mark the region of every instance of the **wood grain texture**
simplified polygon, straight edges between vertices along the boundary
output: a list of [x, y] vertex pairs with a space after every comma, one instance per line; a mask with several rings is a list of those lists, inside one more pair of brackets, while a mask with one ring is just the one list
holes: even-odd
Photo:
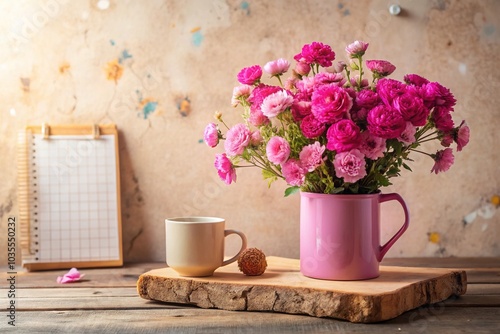
[[440, 302], [453, 295], [463, 295], [466, 291], [467, 280], [465, 271], [455, 271], [447, 269], [396, 267], [382, 267], [380, 277], [371, 280], [346, 282], [317, 280], [305, 277], [300, 273], [298, 260], [275, 257], [268, 257], [268, 268], [262, 276], [253, 277], [245, 276], [239, 272], [236, 263], [217, 270], [213, 276], [202, 278], [192, 278], [180, 277], [176, 272], [169, 268], [156, 269], [141, 275], [137, 284], [138, 293], [142, 298], [160, 301], [193, 305], [203, 308], [215, 308], [227, 310], [268, 311], [343, 319], [353, 322], [378, 322], [394, 318], [406, 311], [428, 304]]

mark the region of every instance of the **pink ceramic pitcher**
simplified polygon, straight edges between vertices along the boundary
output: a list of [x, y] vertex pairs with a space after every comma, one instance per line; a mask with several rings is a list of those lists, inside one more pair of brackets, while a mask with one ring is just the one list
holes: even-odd
[[[303, 275], [314, 278], [332, 280], [358, 280], [374, 278], [379, 276], [379, 263], [390, 248], [409, 226], [409, 216], [407, 207], [401, 196], [395, 193], [385, 194], [336, 195], [301, 192], [300, 223], [300, 269]], [[384, 245], [380, 245], [380, 203], [395, 200], [399, 202], [404, 210], [405, 220], [402, 226], [394, 236]]]

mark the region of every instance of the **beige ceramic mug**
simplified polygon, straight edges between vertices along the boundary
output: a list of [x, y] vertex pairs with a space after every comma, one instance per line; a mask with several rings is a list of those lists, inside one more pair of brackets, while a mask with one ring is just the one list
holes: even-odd
[[[165, 220], [166, 228], [166, 264], [182, 276], [190, 276], [194, 277], [211, 276], [217, 268], [221, 267], [236, 261], [242, 251], [246, 249], [247, 243], [246, 237], [243, 233], [238, 231], [225, 229], [225, 220], [222, 218], [208, 217], [181, 217], [177, 218], [169, 218]], [[224, 261], [224, 253], [225, 237], [232, 234], [238, 234], [242, 240], [241, 248], [237, 254], [231, 258]]]

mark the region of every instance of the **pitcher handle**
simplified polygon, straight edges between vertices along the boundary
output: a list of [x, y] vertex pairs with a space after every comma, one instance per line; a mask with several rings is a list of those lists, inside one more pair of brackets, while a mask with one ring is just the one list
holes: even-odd
[[392, 200], [396, 200], [400, 203], [402, 207], [404, 212], [405, 218], [404, 224], [402, 226], [393, 237], [388, 240], [383, 246], [380, 246], [380, 251], [378, 255], [378, 260], [380, 263], [387, 252], [392, 246], [403, 234], [407, 229], [409, 225], [409, 214], [408, 209], [403, 199], [399, 194], [395, 193], [390, 193], [388, 194], [381, 194], [379, 198], [379, 203], [380, 203]]

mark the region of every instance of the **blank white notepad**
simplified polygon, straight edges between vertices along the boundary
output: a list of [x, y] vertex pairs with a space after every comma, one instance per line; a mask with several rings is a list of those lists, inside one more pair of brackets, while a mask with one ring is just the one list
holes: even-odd
[[31, 270], [78, 267], [122, 266], [121, 228], [118, 145], [117, 131], [115, 125], [101, 126], [43, 126], [41, 127], [29, 127], [20, 135], [19, 180], [21, 238], [23, 266]]

